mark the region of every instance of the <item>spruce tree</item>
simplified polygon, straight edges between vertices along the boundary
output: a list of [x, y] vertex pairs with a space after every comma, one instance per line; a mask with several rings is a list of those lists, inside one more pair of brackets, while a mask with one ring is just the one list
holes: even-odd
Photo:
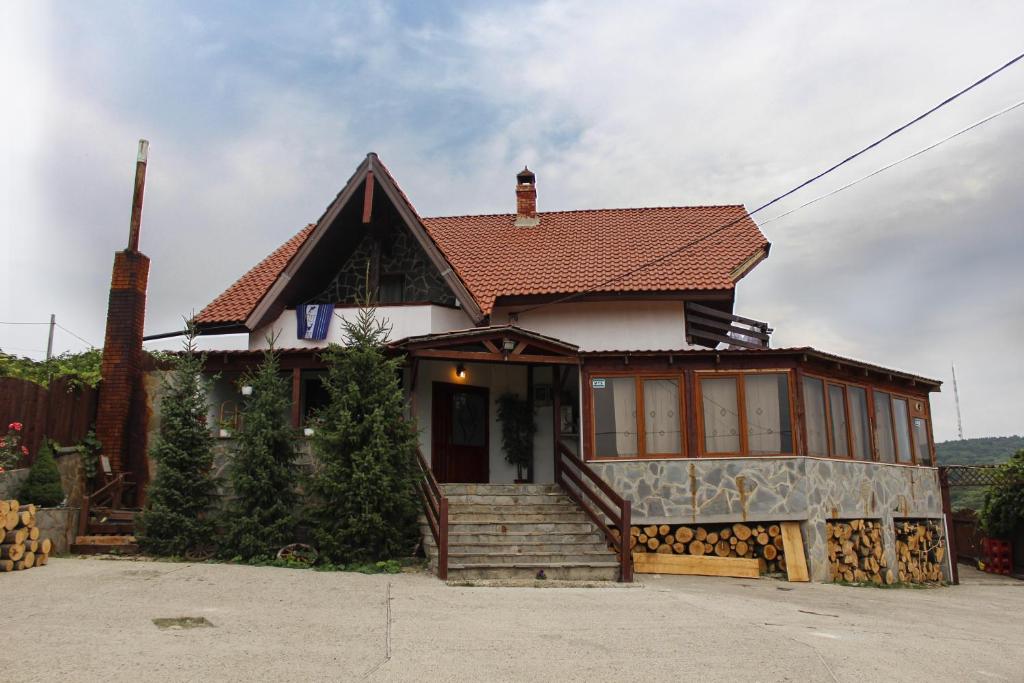
[[31, 467], [27, 478], [19, 492], [19, 498], [21, 502], [34, 504], [41, 507], [54, 507], [60, 505], [65, 497], [61, 483], [60, 475], [49, 441], [44, 439], [36, 458]]
[[237, 435], [237, 450], [227, 469], [235, 497], [229, 502], [223, 521], [225, 536], [221, 554], [228, 557], [239, 556], [245, 559], [267, 558], [283, 546], [294, 541], [293, 533], [297, 500], [295, 434], [288, 417], [291, 400], [289, 383], [279, 373], [279, 360], [272, 344], [259, 367], [242, 377], [241, 383], [252, 387], [252, 392], [244, 401], [241, 413], [241, 425]]
[[148, 490], [147, 503], [139, 518], [140, 527], [139, 546], [146, 552], [161, 555], [180, 555], [211, 543], [213, 529], [209, 512], [215, 496], [215, 485], [212, 477], [213, 457], [213, 438], [207, 422], [208, 407], [207, 384], [202, 375], [204, 359], [195, 349], [195, 330], [190, 326], [184, 345], [184, 353], [173, 360], [173, 369], [162, 381], [161, 413], [159, 432], [150, 454], [156, 462], [156, 474]]
[[415, 427], [404, 415], [405, 400], [399, 381], [402, 359], [386, 357], [383, 347], [390, 329], [376, 318], [376, 311], [367, 298], [354, 321], [344, 321], [345, 346], [331, 345], [324, 355], [328, 369], [324, 381], [329, 401], [317, 416], [313, 447], [320, 466], [310, 481], [312, 536], [323, 558], [336, 563], [367, 562], [397, 557], [410, 551], [415, 538], [417, 509], [415, 496], [414, 459], [417, 440]]

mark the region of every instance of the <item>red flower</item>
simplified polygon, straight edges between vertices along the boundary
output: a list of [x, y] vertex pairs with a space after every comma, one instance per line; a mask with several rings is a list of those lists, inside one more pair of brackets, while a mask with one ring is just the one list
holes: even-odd
[[19, 422], [13, 422], [9, 424], [9, 429], [15, 431], [21, 431], [23, 424]]
[[26, 446], [22, 446], [21, 449], [22, 453], [27, 456], [29, 453], [29, 451]]

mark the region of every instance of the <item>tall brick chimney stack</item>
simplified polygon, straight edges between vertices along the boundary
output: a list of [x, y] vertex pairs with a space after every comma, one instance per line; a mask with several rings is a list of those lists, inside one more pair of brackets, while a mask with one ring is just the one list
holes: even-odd
[[148, 140], [139, 141], [128, 245], [126, 249], [115, 253], [107, 316], [96, 424], [96, 434], [102, 446], [102, 454], [108, 458], [113, 473], [132, 471], [140, 488], [145, 478], [145, 454], [131, 452], [140, 449], [131, 447], [140, 443], [145, 450], [145, 434], [132, 434], [131, 425], [140, 425], [138, 412], [146, 410], [142, 380], [142, 347], [149, 265], [149, 258], [138, 251], [140, 226], [148, 152]]
[[515, 223], [516, 227], [536, 227], [539, 223], [536, 205], [536, 175], [526, 167], [521, 171], [517, 175], [516, 195], [517, 201], [517, 214]]

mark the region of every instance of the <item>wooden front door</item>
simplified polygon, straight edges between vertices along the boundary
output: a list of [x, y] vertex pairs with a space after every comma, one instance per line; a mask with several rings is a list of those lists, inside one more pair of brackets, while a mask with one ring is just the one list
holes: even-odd
[[432, 469], [440, 483], [487, 483], [489, 479], [488, 447], [489, 393], [487, 388], [435, 382], [433, 386], [432, 413]]

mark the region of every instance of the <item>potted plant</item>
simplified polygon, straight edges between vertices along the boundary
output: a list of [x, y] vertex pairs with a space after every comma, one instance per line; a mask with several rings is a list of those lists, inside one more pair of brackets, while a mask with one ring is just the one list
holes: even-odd
[[533, 441], [537, 430], [532, 406], [530, 402], [511, 393], [507, 393], [499, 397], [497, 415], [502, 425], [502, 443], [506, 461], [517, 468], [517, 476], [516, 483], [525, 483], [533, 455]]
[[1006, 463], [1000, 465], [996, 482], [986, 490], [984, 506], [980, 517], [984, 540], [985, 569], [990, 572], [1008, 574], [1012, 573], [1013, 556], [1011, 539], [1019, 532], [1024, 530], [1024, 450], [1020, 450]]

